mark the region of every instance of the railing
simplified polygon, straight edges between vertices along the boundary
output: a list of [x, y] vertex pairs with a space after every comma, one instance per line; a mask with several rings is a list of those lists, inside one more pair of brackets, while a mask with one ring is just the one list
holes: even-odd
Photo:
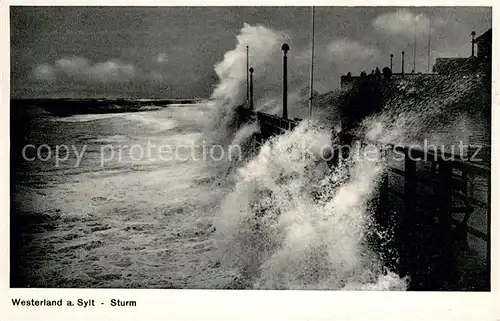
[[347, 86], [355, 83], [359, 83], [363, 81], [374, 83], [386, 83], [390, 81], [400, 81], [404, 79], [408, 79], [417, 78], [427, 77], [436, 78], [442, 76], [442, 74], [434, 73], [392, 73], [390, 76], [370, 74], [368, 74], [365, 76], [351, 76], [341, 75], [341, 88], [345, 88]]
[[[398, 219], [397, 228], [395, 232], [399, 255], [399, 261], [397, 265], [402, 275], [412, 275], [417, 284], [416, 288], [426, 289], [425, 281], [418, 278], [418, 274], [430, 269], [434, 272], [433, 278], [445, 283], [452, 276], [453, 248], [452, 240], [457, 239], [466, 241], [468, 233], [486, 242], [486, 266], [490, 266], [491, 258], [490, 254], [491, 250], [491, 170], [487, 166], [477, 163], [455, 159], [457, 155], [441, 151], [435, 152], [390, 145], [383, 145], [377, 142], [370, 142], [366, 140], [361, 140], [361, 144], [377, 144], [386, 158], [388, 151], [392, 150], [404, 156], [404, 165], [403, 170], [388, 164], [388, 170], [383, 177], [379, 192], [377, 220], [382, 223], [386, 218], [389, 207], [389, 195], [391, 194], [403, 200], [403, 208]], [[486, 181], [486, 186], [483, 191], [486, 196], [487, 200], [482, 200], [474, 196], [469, 187], [472, 178], [479, 177]], [[475, 209], [486, 211], [486, 232], [468, 224]], [[403, 191], [391, 187], [389, 183], [390, 174], [395, 174], [403, 178], [404, 182]], [[430, 170], [418, 169], [417, 163], [430, 163]], [[432, 240], [426, 244], [428, 248], [422, 246], [422, 234], [426, 234], [425, 238]], [[430, 190], [431, 195], [421, 195], [419, 187]], [[463, 219], [458, 219], [452, 214], [463, 214]], [[428, 261], [423, 258], [428, 254]], [[351, 136], [350, 141], [357, 140]], [[456, 206], [457, 201], [462, 205]]]
[[[377, 220], [382, 221], [386, 220], [389, 206], [389, 195], [394, 195], [403, 201], [403, 209], [398, 217], [396, 237], [400, 255], [397, 265], [402, 275], [416, 275], [431, 266], [435, 277], [444, 282], [451, 276], [453, 238], [466, 239], [468, 234], [472, 235], [487, 243], [486, 262], [488, 267], [491, 261], [491, 201], [491, 169], [483, 164], [455, 159], [456, 155], [443, 151], [427, 151], [392, 145], [361, 139], [351, 135], [344, 134], [340, 139], [344, 142], [352, 143], [357, 140], [363, 144], [373, 144], [380, 147], [385, 155], [391, 150], [405, 156], [403, 169], [390, 165], [382, 180], [379, 192]], [[296, 127], [300, 119], [290, 120], [260, 112], [247, 111], [247, 117], [259, 121], [260, 133], [256, 135], [256, 143], [260, 145], [273, 136], [280, 135]], [[468, 224], [474, 211], [479, 208], [487, 212], [486, 232]], [[486, 200], [475, 197], [470, 185], [472, 178], [482, 177], [486, 182]], [[404, 186], [402, 191], [390, 186], [388, 177], [393, 174], [403, 178]], [[431, 251], [430, 259], [424, 265], [415, 263], [423, 255], [422, 251]], [[423, 232], [432, 242], [427, 242], [427, 248], [422, 249], [420, 245]], [[422, 186], [430, 191], [431, 195], [422, 195], [419, 191]], [[427, 170], [418, 169], [421, 162], [430, 165]], [[460, 220], [453, 214], [464, 214]], [[415, 272], [415, 266], [420, 266], [420, 272]], [[425, 285], [420, 284], [420, 288], [425, 289]], [[419, 280], [418, 275], [415, 280]]]
[[256, 112], [256, 117], [258, 121], [260, 128], [260, 132], [256, 139], [257, 144], [260, 145], [271, 137], [274, 136], [280, 135], [286, 132], [294, 129], [300, 121], [296, 120], [284, 119], [280, 117], [260, 112]]

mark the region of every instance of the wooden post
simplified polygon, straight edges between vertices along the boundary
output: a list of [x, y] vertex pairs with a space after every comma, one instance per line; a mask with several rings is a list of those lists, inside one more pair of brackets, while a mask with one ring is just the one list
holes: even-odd
[[437, 197], [437, 206], [436, 211], [438, 222], [436, 235], [438, 236], [436, 240], [439, 245], [437, 253], [439, 255], [433, 279], [438, 280], [442, 283], [441, 286], [446, 288], [446, 283], [451, 280], [452, 275], [453, 261], [452, 248], [453, 244], [452, 227], [452, 177], [452, 165], [450, 161], [441, 160], [439, 164], [439, 181], [436, 195]]
[[416, 163], [411, 157], [409, 148], [405, 151], [404, 180], [404, 210], [398, 230], [398, 237], [400, 244], [400, 274], [403, 276], [411, 274], [411, 268], [414, 263], [415, 258], [414, 251], [414, 245], [415, 235], [414, 231], [416, 218], [415, 219], [416, 197]]
[[490, 291], [491, 289], [491, 237], [491, 172], [488, 178], [488, 199], [487, 228], [487, 245], [486, 262], [488, 271], [487, 276], [488, 274], [488, 287]]
[[[389, 174], [387, 170], [384, 174], [380, 188], [379, 197], [379, 201], [377, 211], [377, 219], [385, 228], [387, 221], [388, 209], [389, 199], [388, 201], [389, 193]], [[382, 159], [387, 162], [387, 149], [382, 146], [381, 151]]]
[[[467, 212], [466, 212], [462, 221], [460, 225], [456, 227], [458, 228], [458, 236], [460, 240], [467, 244], [468, 225], [468, 221], [472, 213], [472, 209], [469, 208]], [[466, 207], [469, 207], [468, 199], [469, 197], [469, 187], [468, 189], [469, 181], [468, 174], [466, 170], [462, 168], [462, 172], [461, 176], [463, 184], [461, 187], [461, 189], [466, 199], [465, 203]]]
[[393, 69], [393, 58], [394, 56], [391, 52], [390, 57], [390, 68], [392, 72]]
[[386, 172], [385, 174], [384, 172], [384, 177], [381, 184], [379, 197], [378, 216], [381, 223], [384, 224], [386, 223], [387, 219], [388, 204], [389, 202], [388, 198], [389, 194], [388, 192], [389, 186], [388, 172]]
[[282, 45], [281, 49], [283, 52], [283, 111], [282, 115], [283, 119], [287, 119], [288, 118], [287, 109], [287, 53], [289, 50], [289, 45], [285, 43], [285, 44]]
[[254, 70], [253, 68], [249, 68], [250, 75], [249, 88], [249, 109], [252, 110], [254, 109], [253, 102], [253, 74]]
[[462, 170], [462, 174], [463, 186], [463, 192], [466, 197], [468, 197], [468, 183], [469, 177], [468, 179], [467, 171], [463, 169]]
[[376, 215], [375, 219], [379, 229], [382, 231], [377, 243], [379, 247], [378, 251], [383, 254], [384, 261], [384, 265], [393, 270], [398, 268], [397, 257], [393, 254], [398, 250], [395, 244], [395, 239], [391, 238], [391, 234], [393, 238], [396, 227], [392, 224], [393, 220], [393, 217], [389, 210], [389, 171], [388, 169], [384, 174], [379, 191], [379, 195]]

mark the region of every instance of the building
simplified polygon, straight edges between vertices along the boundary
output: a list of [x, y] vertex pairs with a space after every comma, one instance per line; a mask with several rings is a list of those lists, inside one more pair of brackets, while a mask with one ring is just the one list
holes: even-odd
[[475, 39], [475, 43], [477, 46], [477, 58], [481, 60], [491, 61], [492, 41], [492, 30], [490, 27], [490, 29]]
[[[474, 55], [474, 47], [472, 47], [472, 56], [467, 58], [462, 57], [458, 58], [436, 58], [436, 62], [433, 68], [433, 72], [445, 75], [452, 73], [456, 73], [461, 71], [466, 72], [474, 70], [480, 66], [482, 62], [491, 62], [492, 38], [492, 29], [489, 30], [472, 40], [472, 45], [477, 47], [477, 55]], [[472, 33], [473, 36], [476, 33]]]

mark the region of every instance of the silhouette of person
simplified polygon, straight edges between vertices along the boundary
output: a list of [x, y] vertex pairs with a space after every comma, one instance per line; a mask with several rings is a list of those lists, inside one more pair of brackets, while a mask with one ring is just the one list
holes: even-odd
[[366, 78], [367, 76], [366, 72], [364, 71], [363, 70], [360, 74], [361, 78]]
[[390, 68], [386, 66], [382, 69], [382, 73], [384, 77], [384, 81], [390, 81], [392, 74], [392, 72]]
[[380, 81], [381, 79], [381, 73], [379, 67], [378, 69], [378, 65], [375, 70], [375, 76], [377, 81]]

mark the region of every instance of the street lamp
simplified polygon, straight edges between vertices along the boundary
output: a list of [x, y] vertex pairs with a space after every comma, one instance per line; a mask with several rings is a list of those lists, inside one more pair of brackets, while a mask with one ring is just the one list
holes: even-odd
[[287, 109], [287, 53], [289, 50], [289, 45], [285, 43], [284, 43], [281, 48], [283, 52], [283, 112], [282, 116], [284, 120], [288, 118]]
[[471, 33], [471, 43], [472, 55], [470, 56], [474, 57], [475, 55], [475, 49], [474, 47], [475, 43], [475, 39], [476, 33], [477, 32], [473, 31]]

